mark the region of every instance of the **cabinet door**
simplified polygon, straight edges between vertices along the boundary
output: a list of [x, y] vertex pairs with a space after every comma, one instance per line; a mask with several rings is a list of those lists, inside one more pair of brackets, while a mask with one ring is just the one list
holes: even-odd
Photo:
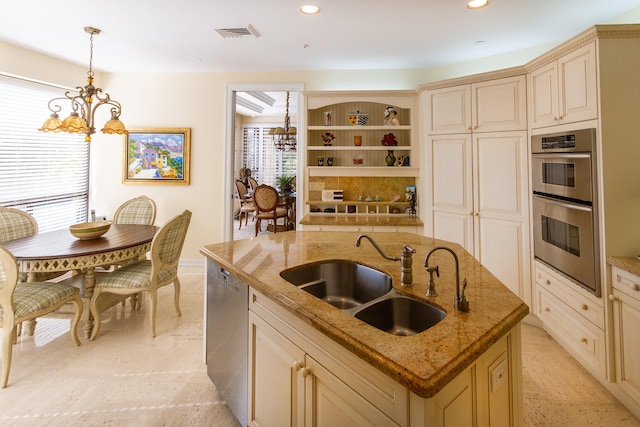
[[595, 43], [590, 44], [571, 53], [558, 60], [559, 108], [559, 123], [567, 123], [588, 120], [597, 118], [597, 88]]
[[525, 76], [516, 76], [472, 84], [472, 112], [473, 132], [482, 132], [514, 130], [526, 130], [527, 126], [526, 117], [526, 89]]
[[474, 134], [475, 184], [474, 192], [474, 216], [476, 220], [474, 242], [474, 256], [515, 294], [523, 297], [530, 294], [530, 270], [528, 212], [527, 137], [525, 131], [519, 132]]
[[302, 426], [304, 422], [304, 379], [299, 371], [304, 367], [305, 353], [257, 316], [250, 311], [249, 315], [250, 329], [250, 337], [249, 352], [250, 356], [249, 371], [249, 425], [265, 427], [293, 427]]
[[429, 92], [427, 109], [429, 116], [429, 123], [428, 134], [440, 134], [463, 133], [471, 131], [471, 89], [470, 85], [463, 85], [454, 87], [434, 90]]
[[542, 127], [557, 124], [558, 112], [558, 78], [557, 63], [554, 62], [545, 66], [530, 73], [529, 78], [529, 93], [531, 98], [530, 111], [530, 119], [532, 128]]
[[637, 354], [640, 344], [640, 335], [638, 331], [640, 328], [640, 301], [634, 299], [614, 288], [611, 298], [613, 302], [614, 351], [615, 355], [616, 375], [616, 383], [637, 402], [640, 402], [640, 358]]
[[363, 397], [357, 393], [307, 354], [305, 370], [306, 378], [305, 382], [306, 398], [306, 426], [325, 427], [342, 426], [346, 427], [383, 426], [399, 426]]
[[429, 145], [431, 149], [431, 206], [433, 237], [457, 243], [463, 246], [468, 251], [473, 253], [473, 229], [472, 142], [470, 134], [435, 136], [429, 138]]

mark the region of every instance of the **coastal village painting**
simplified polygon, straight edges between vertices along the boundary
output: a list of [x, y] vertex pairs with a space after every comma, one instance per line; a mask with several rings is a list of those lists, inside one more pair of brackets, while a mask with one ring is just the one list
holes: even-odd
[[123, 179], [124, 183], [141, 183], [188, 184], [190, 133], [190, 129], [148, 129], [144, 130], [132, 130], [126, 137], [125, 169]]

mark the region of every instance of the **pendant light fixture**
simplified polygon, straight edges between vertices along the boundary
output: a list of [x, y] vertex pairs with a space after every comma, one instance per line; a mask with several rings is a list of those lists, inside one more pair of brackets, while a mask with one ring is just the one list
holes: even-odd
[[274, 144], [277, 150], [282, 151], [296, 151], [297, 139], [297, 129], [294, 127], [290, 127], [289, 106], [289, 93], [287, 90], [286, 95], [286, 109], [284, 121], [284, 127], [280, 127], [272, 128], [269, 133], [273, 138]]
[[[100, 34], [100, 30], [92, 27], [84, 27], [84, 31], [90, 35], [90, 47], [89, 70], [87, 74], [87, 83], [84, 87], [76, 86], [77, 94], [73, 91], [66, 91], [64, 97], [55, 98], [49, 101], [48, 108], [52, 113], [39, 130], [45, 132], [53, 132], [84, 133], [86, 142], [91, 142], [91, 136], [95, 131], [94, 123], [96, 110], [103, 105], [111, 105], [111, 117], [100, 131], [109, 134], [127, 134], [124, 124], [119, 119], [121, 112], [121, 103], [111, 99], [108, 93], [101, 95], [103, 89], [93, 86], [94, 74], [92, 66], [93, 58], [93, 36]], [[62, 121], [57, 114], [62, 110], [59, 101], [69, 101], [72, 113]]]

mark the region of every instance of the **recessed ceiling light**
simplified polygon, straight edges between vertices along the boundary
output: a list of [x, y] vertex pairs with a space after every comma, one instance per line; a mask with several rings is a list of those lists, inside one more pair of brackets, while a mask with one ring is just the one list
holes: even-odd
[[318, 6], [312, 5], [305, 5], [299, 8], [300, 12], [306, 15], [311, 15], [319, 13], [320, 9]]
[[467, 3], [467, 8], [471, 9], [473, 10], [482, 8], [488, 6], [489, 2], [489, 0], [472, 0]]

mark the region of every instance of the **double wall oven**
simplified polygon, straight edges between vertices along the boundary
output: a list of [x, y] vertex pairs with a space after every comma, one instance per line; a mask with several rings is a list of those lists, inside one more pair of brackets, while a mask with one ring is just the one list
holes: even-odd
[[601, 293], [597, 207], [595, 153], [596, 129], [583, 129], [579, 130], [531, 136], [532, 162], [533, 216], [534, 254], [537, 259], [552, 267], [571, 279], [577, 284], [599, 297]]

